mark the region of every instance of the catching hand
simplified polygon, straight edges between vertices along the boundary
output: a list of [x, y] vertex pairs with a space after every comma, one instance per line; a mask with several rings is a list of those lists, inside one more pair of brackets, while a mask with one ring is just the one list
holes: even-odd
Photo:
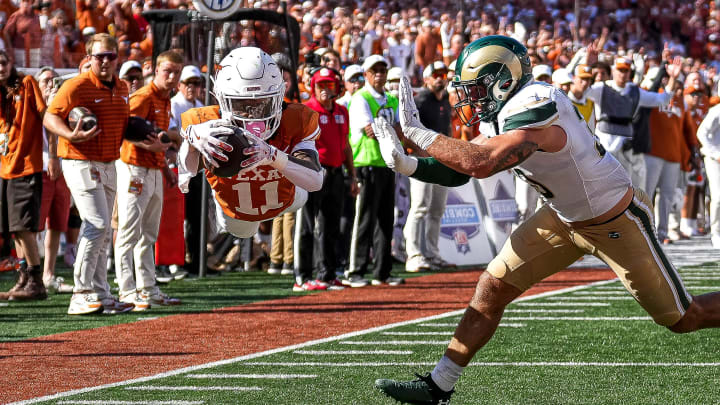
[[228, 158], [223, 152], [231, 152], [233, 147], [215, 137], [222, 134], [233, 134], [232, 124], [226, 120], [217, 119], [198, 124], [188, 126], [185, 130], [181, 131], [182, 137], [187, 140], [190, 145], [200, 152], [206, 162], [216, 168], [218, 167], [217, 161], [227, 162]]
[[250, 131], [244, 131], [245, 135], [253, 146], [247, 147], [242, 152], [249, 157], [241, 163], [241, 170], [247, 170], [262, 165], [270, 165], [276, 161], [280, 153], [278, 149], [258, 137]]
[[399, 89], [399, 99], [400, 121], [404, 135], [424, 150], [428, 148], [440, 133], [427, 129], [420, 121], [418, 111], [414, 101], [412, 88], [406, 75], [401, 78]]
[[372, 125], [376, 138], [378, 142], [383, 159], [388, 167], [399, 173], [409, 176], [413, 174], [416, 170], [418, 162], [416, 158], [412, 157], [406, 155], [393, 127], [382, 117], [377, 117]]

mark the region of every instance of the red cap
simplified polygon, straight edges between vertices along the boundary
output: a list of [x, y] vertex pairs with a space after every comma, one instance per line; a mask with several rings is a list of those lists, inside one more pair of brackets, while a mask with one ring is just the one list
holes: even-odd
[[336, 72], [330, 69], [324, 67], [319, 69], [315, 72], [311, 78], [311, 88], [315, 88], [316, 83], [327, 81], [332, 81], [338, 83], [338, 90], [340, 87], [340, 80]]

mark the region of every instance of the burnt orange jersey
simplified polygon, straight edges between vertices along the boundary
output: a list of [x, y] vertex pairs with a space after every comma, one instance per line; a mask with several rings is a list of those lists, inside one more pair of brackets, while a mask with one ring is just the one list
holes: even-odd
[[[42, 171], [43, 167], [42, 153], [43, 139], [42, 115], [45, 110], [46, 106], [37, 82], [32, 76], [26, 75], [11, 101], [5, 101], [12, 104], [8, 109], [0, 109], [0, 131], [8, 136], [7, 145], [7, 154], [0, 157], [0, 176], [4, 179], [18, 178]], [[5, 116], [6, 112], [13, 116]]]
[[[243, 221], [258, 222], [273, 218], [292, 205], [295, 194], [295, 186], [276, 169], [268, 165], [263, 165], [231, 178], [223, 178], [207, 173], [208, 180], [215, 193], [215, 197], [227, 216]], [[285, 104], [279, 129], [267, 142], [278, 149], [289, 154], [302, 141], [314, 141], [319, 135], [318, 114], [302, 104]], [[209, 106], [190, 109], [181, 115], [183, 129], [190, 125], [220, 118], [219, 106]]]
[[[150, 122], [156, 127], [161, 129], [167, 131], [169, 124], [171, 111], [170, 106], [170, 98], [166, 96], [161, 95], [159, 89], [152, 81], [151, 83], [139, 89], [131, 95], [129, 100], [130, 108], [130, 115], [138, 116]], [[121, 149], [121, 160], [126, 163], [138, 166], [149, 168], [159, 169], [165, 166], [165, 160], [164, 153], [160, 152], [152, 152], [141, 148], [128, 141], [123, 141]]]

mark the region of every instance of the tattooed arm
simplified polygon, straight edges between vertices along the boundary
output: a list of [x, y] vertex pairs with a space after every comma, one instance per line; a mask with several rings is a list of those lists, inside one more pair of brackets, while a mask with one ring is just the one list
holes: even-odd
[[529, 129], [513, 130], [489, 139], [475, 138], [472, 142], [468, 142], [444, 136], [438, 136], [426, 150], [434, 158], [445, 165], [459, 172], [478, 178], [485, 178], [520, 164], [536, 151], [555, 152], [560, 150], [564, 147], [566, 140], [566, 134], [560, 127], [551, 126], [543, 129]]

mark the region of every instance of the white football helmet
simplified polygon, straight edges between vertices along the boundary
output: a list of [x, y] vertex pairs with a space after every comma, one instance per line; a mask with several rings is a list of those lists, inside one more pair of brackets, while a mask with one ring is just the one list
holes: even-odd
[[232, 51], [222, 60], [214, 81], [214, 93], [219, 103], [222, 119], [230, 120], [236, 125], [250, 131], [263, 140], [270, 138], [279, 127], [282, 113], [282, 105], [285, 87], [281, 70], [273, 59], [267, 53], [256, 47], [240, 47]]

